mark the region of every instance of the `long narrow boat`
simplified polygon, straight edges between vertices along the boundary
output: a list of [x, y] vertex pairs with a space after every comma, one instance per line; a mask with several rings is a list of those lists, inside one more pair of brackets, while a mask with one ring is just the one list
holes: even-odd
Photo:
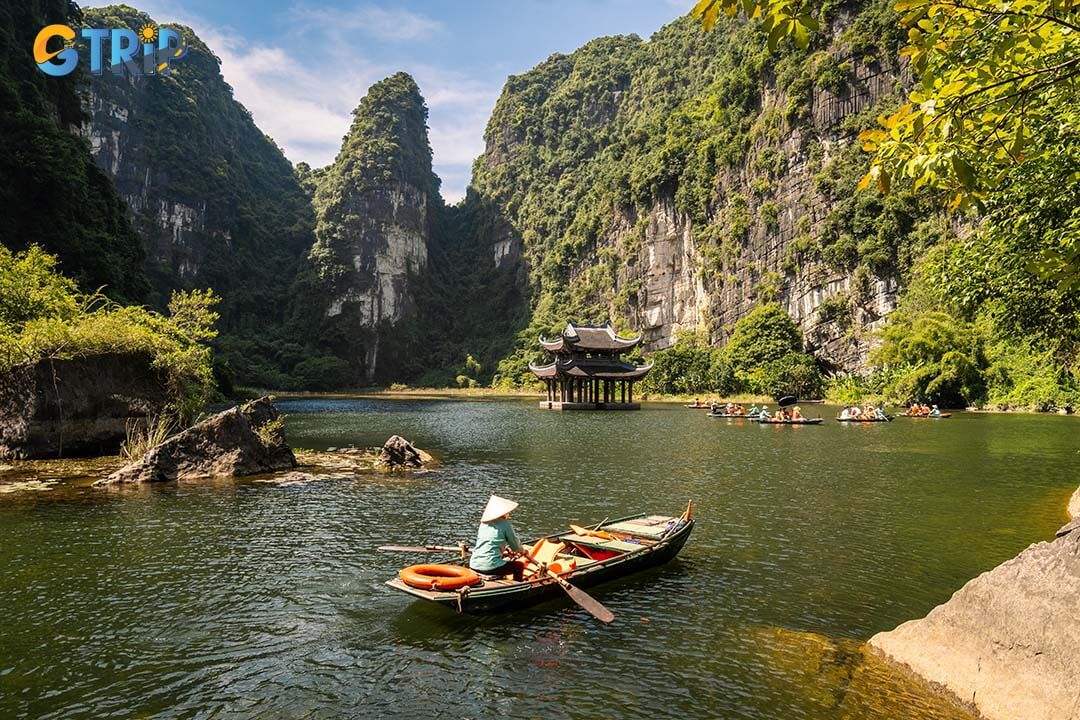
[[739, 419], [745, 419], [756, 420], [759, 418], [759, 414], [741, 413], [734, 413], [730, 414], [726, 413], [708, 413], [706, 417], [716, 418]]
[[888, 422], [892, 419], [888, 417], [883, 418], [873, 417], [875, 418], [851, 417], [846, 418], [837, 416], [835, 421], [840, 422], [863, 423], [873, 423]]
[[949, 419], [953, 415], [949, 411], [935, 415], [930, 414], [926, 415], [913, 415], [904, 413], [896, 415], [895, 417], [909, 418], [914, 419]]
[[779, 420], [774, 418], [764, 419], [760, 419], [757, 421], [761, 424], [776, 425], [817, 425], [822, 423], [823, 419], [819, 417], [817, 418], [808, 418], [785, 420]]
[[707, 410], [711, 409], [711, 405], [707, 403], [700, 404], [696, 405], [691, 403], [684, 406], [689, 409], [703, 409]]
[[[668, 562], [677, 555], [687, 541], [694, 526], [694, 520], [662, 515], [638, 514], [606, 523], [593, 532], [610, 535], [611, 539], [588, 534], [581, 535], [572, 530], [547, 536], [543, 540], [549, 543], [565, 544], [565, 548], [554, 556], [554, 562], [569, 568], [559, 575], [576, 586], [584, 588]], [[544, 577], [522, 581], [508, 579], [482, 580], [477, 584], [450, 591], [429, 590], [408, 585], [399, 576], [385, 582], [390, 587], [418, 598], [466, 613], [493, 613], [525, 606], [564, 593], [552, 577]]]

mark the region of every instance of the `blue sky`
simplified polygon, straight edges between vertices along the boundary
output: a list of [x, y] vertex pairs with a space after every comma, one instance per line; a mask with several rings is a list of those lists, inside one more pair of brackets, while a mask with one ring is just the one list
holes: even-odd
[[[402, 69], [415, 77], [428, 104], [435, 169], [443, 181], [443, 195], [452, 203], [463, 197], [473, 159], [483, 150], [483, 128], [507, 76], [524, 72], [555, 52], [570, 52], [596, 36], [635, 33], [644, 38], [688, 10], [694, 0], [417, 0], [413, 2], [281, 0], [127, 0], [160, 22], [180, 22], [191, 26], [222, 60], [222, 71], [237, 97], [251, 112], [260, 128], [275, 139], [292, 162], [305, 161], [316, 167], [331, 163], [350, 124], [350, 113], [372, 83]], [[83, 6], [101, 6], [113, 3], [91, 0]]]

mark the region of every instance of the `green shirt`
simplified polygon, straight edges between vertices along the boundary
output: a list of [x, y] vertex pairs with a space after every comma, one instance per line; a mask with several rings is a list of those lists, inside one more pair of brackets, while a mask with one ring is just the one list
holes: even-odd
[[481, 523], [478, 532], [477, 538], [469, 564], [472, 569], [481, 572], [486, 572], [499, 568], [507, 562], [501, 555], [501, 549], [508, 544], [512, 550], [520, 551], [523, 549], [508, 519], [499, 519], [489, 523]]

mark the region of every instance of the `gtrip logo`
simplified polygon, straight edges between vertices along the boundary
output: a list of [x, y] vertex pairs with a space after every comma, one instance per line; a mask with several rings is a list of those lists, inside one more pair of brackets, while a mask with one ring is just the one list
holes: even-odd
[[[82, 28], [78, 34], [88, 44], [90, 52], [90, 73], [101, 76], [107, 68], [112, 74], [141, 76], [167, 73], [171, 63], [184, 57], [187, 52], [187, 43], [178, 31], [149, 23], [143, 25], [137, 33], [127, 28]], [[34, 59], [39, 69], [47, 75], [58, 77], [70, 74], [78, 64], [79, 55], [76, 43], [77, 32], [72, 28], [59, 23], [44, 27], [38, 34], [33, 45]], [[58, 39], [62, 42], [60, 49], [48, 50], [49, 43]], [[109, 63], [105, 64], [105, 42], [109, 44]]]

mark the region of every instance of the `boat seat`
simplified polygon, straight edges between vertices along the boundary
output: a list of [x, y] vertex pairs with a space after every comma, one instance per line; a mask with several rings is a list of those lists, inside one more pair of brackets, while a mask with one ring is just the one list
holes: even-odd
[[619, 540], [607, 540], [590, 536], [583, 536], [574, 534], [560, 535], [560, 539], [567, 542], [592, 548], [621, 552], [628, 552], [641, 549], [643, 545], [635, 543], [630, 543]]
[[528, 551], [529, 557], [538, 562], [544, 564], [550, 564], [558, 554], [564, 550], [567, 545], [563, 542], [556, 542], [550, 541], [545, 538], [541, 538]]
[[678, 519], [666, 516], [650, 516], [646, 517], [636, 518], [604, 526], [602, 530], [635, 535], [648, 538], [660, 539], [667, 528], [667, 523]]

